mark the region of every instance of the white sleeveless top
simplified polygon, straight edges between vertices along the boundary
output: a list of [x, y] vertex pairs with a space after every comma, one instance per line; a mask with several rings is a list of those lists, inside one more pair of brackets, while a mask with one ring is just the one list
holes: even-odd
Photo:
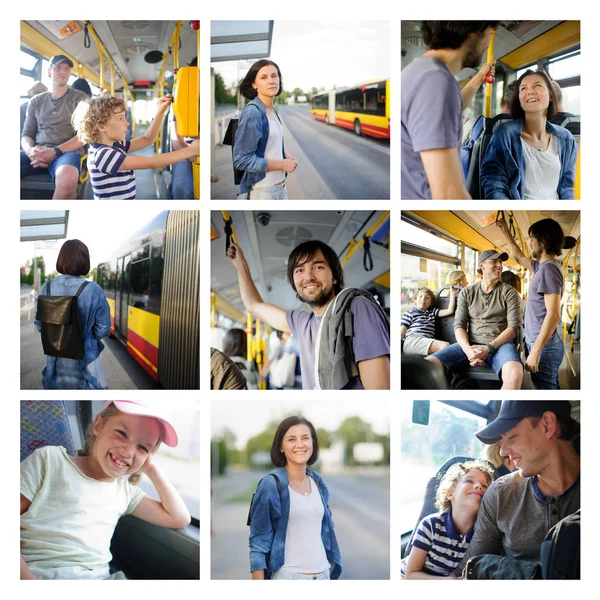
[[558, 199], [558, 188], [561, 168], [558, 145], [558, 138], [552, 134], [548, 148], [544, 151], [535, 150], [521, 139], [525, 162], [525, 172], [524, 199], [547, 200]]
[[[265, 158], [268, 160], [280, 160], [284, 159], [282, 150], [283, 138], [283, 127], [276, 115], [267, 111], [267, 115], [269, 123], [269, 135], [265, 151]], [[265, 178], [252, 186], [255, 188], [270, 186], [283, 182], [285, 178], [284, 170], [268, 171]]]
[[290, 497], [290, 510], [285, 543], [284, 564], [282, 568], [290, 569], [300, 573], [319, 573], [330, 568], [321, 536], [322, 522], [324, 514], [324, 508], [320, 494], [315, 483], [310, 478], [311, 490], [308, 496], [301, 495], [288, 486]]

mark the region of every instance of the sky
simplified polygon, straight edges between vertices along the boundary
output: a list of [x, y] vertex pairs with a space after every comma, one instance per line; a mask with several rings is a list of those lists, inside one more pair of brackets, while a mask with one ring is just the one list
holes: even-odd
[[[348, 400], [329, 400], [321, 398], [313, 401], [292, 397], [298, 395], [291, 392], [283, 392], [286, 401], [281, 400], [281, 393], [274, 392], [278, 399], [265, 400], [261, 394], [260, 411], [256, 402], [246, 400], [221, 402], [216, 400], [211, 403], [211, 436], [216, 436], [222, 432], [225, 427], [237, 435], [236, 444], [237, 449], [243, 449], [249, 439], [263, 431], [270, 421], [284, 418], [300, 413], [312, 422], [315, 428], [323, 428], [330, 431], [336, 429], [347, 417], [358, 416], [371, 425], [376, 433], [389, 435], [390, 406], [388, 402], [369, 402]], [[253, 392], [242, 392], [246, 395]]]
[[[81, 210], [76, 209], [69, 212], [69, 219], [66, 239], [79, 239], [88, 246], [92, 268], [97, 266], [101, 262], [133, 233], [161, 212], [156, 208], [146, 208], [138, 203], [125, 203], [120, 203], [117, 211], [107, 205], [99, 205]], [[53, 273], [60, 248], [65, 240], [57, 240], [54, 249], [40, 250], [36, 254], [44, 256], [47, 274]], [[20, 265], [22, 266], [34, 257], [34, 242], [21, 242], [19, 246]], [[28, 211], [21, 211], [21, 216]]]
[[[388, 21], [275, 21], [274, 25], [270, 59], [277, 63], [281, 70], [284, 89], [291, 91], [296, 87], [309, 92], [312, 87], [328, 89], [348, 86], [372, 79], [390, 77], [390, 31]], [[216, 71], [222, 75], [227, 87], [238, 80], [238, 72], [237, 61], [212, 63]], [[243, 77], [252, 60], [241, 67], [239, 76]]]

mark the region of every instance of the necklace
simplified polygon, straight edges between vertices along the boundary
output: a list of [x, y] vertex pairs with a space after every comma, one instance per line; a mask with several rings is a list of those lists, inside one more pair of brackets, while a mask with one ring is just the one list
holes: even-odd
[[[290, 482], [290, 486], [296, 491], [304, 496], [308, 496], [310, 492], [310, 481], [307, 474], [302, 483], [296, 482]], [[308, 491], [302, 491], [306, 489], [308, 482]]]

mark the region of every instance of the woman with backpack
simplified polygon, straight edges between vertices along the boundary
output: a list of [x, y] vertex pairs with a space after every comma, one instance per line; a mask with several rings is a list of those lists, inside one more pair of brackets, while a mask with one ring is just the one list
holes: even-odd
[[298, 165], [294, 157], [285, 153], [282, 122], [273, 105], [274, 98], [282, 93], [281, 73], [278, 66], [270, 60], [263, 59], [254, 63], [239, 86], [239, 92], [250, 101], [241, 112], [234, 142], [233, 153], [234, 168], [244, 172], [239, 188], [238, 199], [263, 199], [284, 200], [288, 198], [285, 182], [288, 174], [294, 172]]
[[247, 335], [242, 329], [236, 328], [232, 328], [225, 334], [223, 351], [240, 370], [246, 379], [247, 385], [247, 389], [252, 390], [258, 389], [258, 372], [255, 363], [251, 360], [247, 360]]
[[[44, 352], [47, 356], [46, 365], [42, 373], [43, 389], [109, 389], [100, 356], [104, 346], [100, 340], [109, 334], [111, 326], [109, 306], [101, 287], [97, 284], [83, 279], [90, 272], [90, 259], [87, 245], [75, 239], [66, 241], [60, 249], [55, 269], [62, 274], [44, 284], [40, 290], [35, 325], [42, 334]], [[69, 321], [65, 318], [66, 312], [61, 310], [60, 303], [65, 303], [66, 297], [75, 297], [75, 315], [71, 312]], [[68, 337], [72, 342], [71, 347], [65, 348], [63, 342]]]
[[259, 482], [251, 504], [249, 517], [250, 533], [250, 567], [253, 579], [310, 580], [338, 579], [341, 572], [341, 558], [328, 501], [329, 492], [322, 478], [307, 466], [315, 463], [318, 459], [319, 447], [316, 431], [312, 423], [303, 417], [293, 416], [283, 420], [276, 430], [271, 449], [271, 461], [276, 468]]

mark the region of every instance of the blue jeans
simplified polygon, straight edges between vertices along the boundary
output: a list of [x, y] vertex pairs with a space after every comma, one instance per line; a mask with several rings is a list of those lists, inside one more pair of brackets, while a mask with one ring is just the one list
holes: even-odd
[[194, 199], [194, 193], [193, 176], [192, 163], [188, 160], [184, 160], [173, 164], [172, 169], [171, 199]]
[[20, 160], [21, 178], [22, 178], [32, 175], [37, 175], [50, 174], [53, 181], [55, 180], [56, 172], [61, 165], [71, 165], [77, 168], [78, 172], [80, 167], [80, 156], [79, 152], [75, 151], [66, 152], [51, 162], [47, 168], [36, 167], [32, 167], [30, 159], [22, 149], [21, 151]]
[[[449, 377], [470, 367], [469, 361], [466, 355], [458, 343], [454, 343], [448, 347], [438, 351], [431, 355], [440, 361], [447, 370], [447, 374]], [[486, 361], [492, 368], [496, 374], [500, 376], [502, 368], [506, 362], [513, 361], [521, 363], [518, 351], [512, 342], [507, 342], [498, 348], [491, 358]]]
[[[559, 389], [558, 372], [564, 356], [564, 345], [559, 335], [555, 334], [547, 343], [541, 352], [538, 367], [538, 372], [531, 374], [532, 382], [534, 389]], [[533, 345], [526, 341], [528, 352], [530, 352]]]

